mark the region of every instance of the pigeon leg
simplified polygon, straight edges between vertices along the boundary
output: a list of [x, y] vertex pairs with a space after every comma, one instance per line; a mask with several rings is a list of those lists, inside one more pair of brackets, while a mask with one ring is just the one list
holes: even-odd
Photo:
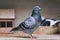
[[30, 34], [30, 36], [31, 40], [32, 40], [32, 34]]

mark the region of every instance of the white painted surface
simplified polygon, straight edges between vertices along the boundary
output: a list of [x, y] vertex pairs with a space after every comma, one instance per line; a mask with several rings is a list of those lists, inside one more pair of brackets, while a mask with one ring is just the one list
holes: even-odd
[[15, 18], [15, 16], [14, 9], [0, 9], [0, 18], [5, 18], [3, 19], [8, 18]]

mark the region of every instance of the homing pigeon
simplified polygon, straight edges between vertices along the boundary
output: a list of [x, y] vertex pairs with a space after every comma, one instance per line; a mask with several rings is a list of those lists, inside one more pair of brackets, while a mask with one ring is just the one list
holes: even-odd
[[39, 6], [35, 6], [32, 11], [32, 15], [24, 20], [24, 21], [20, 23], [17, 27], [12, 29], [10, 32], [13, 31], [22, 31], [26, 33], [30, 34], [31, 38], [32, 37], [32, 33], [40, 26], [41, 22], [41, 17], [40, 12], [41, 8]]

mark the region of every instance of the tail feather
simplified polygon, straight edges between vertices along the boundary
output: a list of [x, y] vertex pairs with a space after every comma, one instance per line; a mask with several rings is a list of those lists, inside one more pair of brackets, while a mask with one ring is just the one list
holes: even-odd
[[12, 28], [14, 29], [10, 30], [10, 32], [15, 31], [19, 30], [18, 29], [18, 27], [15, 27], [17, 28]]
[[11, 30], [10, 31], [10, 32], [15, 31], [22, 31], [23, 30], [22, 27], [22, 22], [21, 24]]

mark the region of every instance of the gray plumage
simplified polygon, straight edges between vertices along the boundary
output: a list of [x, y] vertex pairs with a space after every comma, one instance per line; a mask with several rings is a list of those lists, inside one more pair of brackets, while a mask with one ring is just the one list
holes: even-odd
[[38, 6], [35, 6], [32, 12], [32, 15], [31, 16], [27, 18], [15, 28], [14, 28], [9, 32], [14, 31], [25, 31], [23, 32], [27, 33], [31, 35], [40, 25], [41, 21], [41, 16], [39, 11], [42, 9]]

